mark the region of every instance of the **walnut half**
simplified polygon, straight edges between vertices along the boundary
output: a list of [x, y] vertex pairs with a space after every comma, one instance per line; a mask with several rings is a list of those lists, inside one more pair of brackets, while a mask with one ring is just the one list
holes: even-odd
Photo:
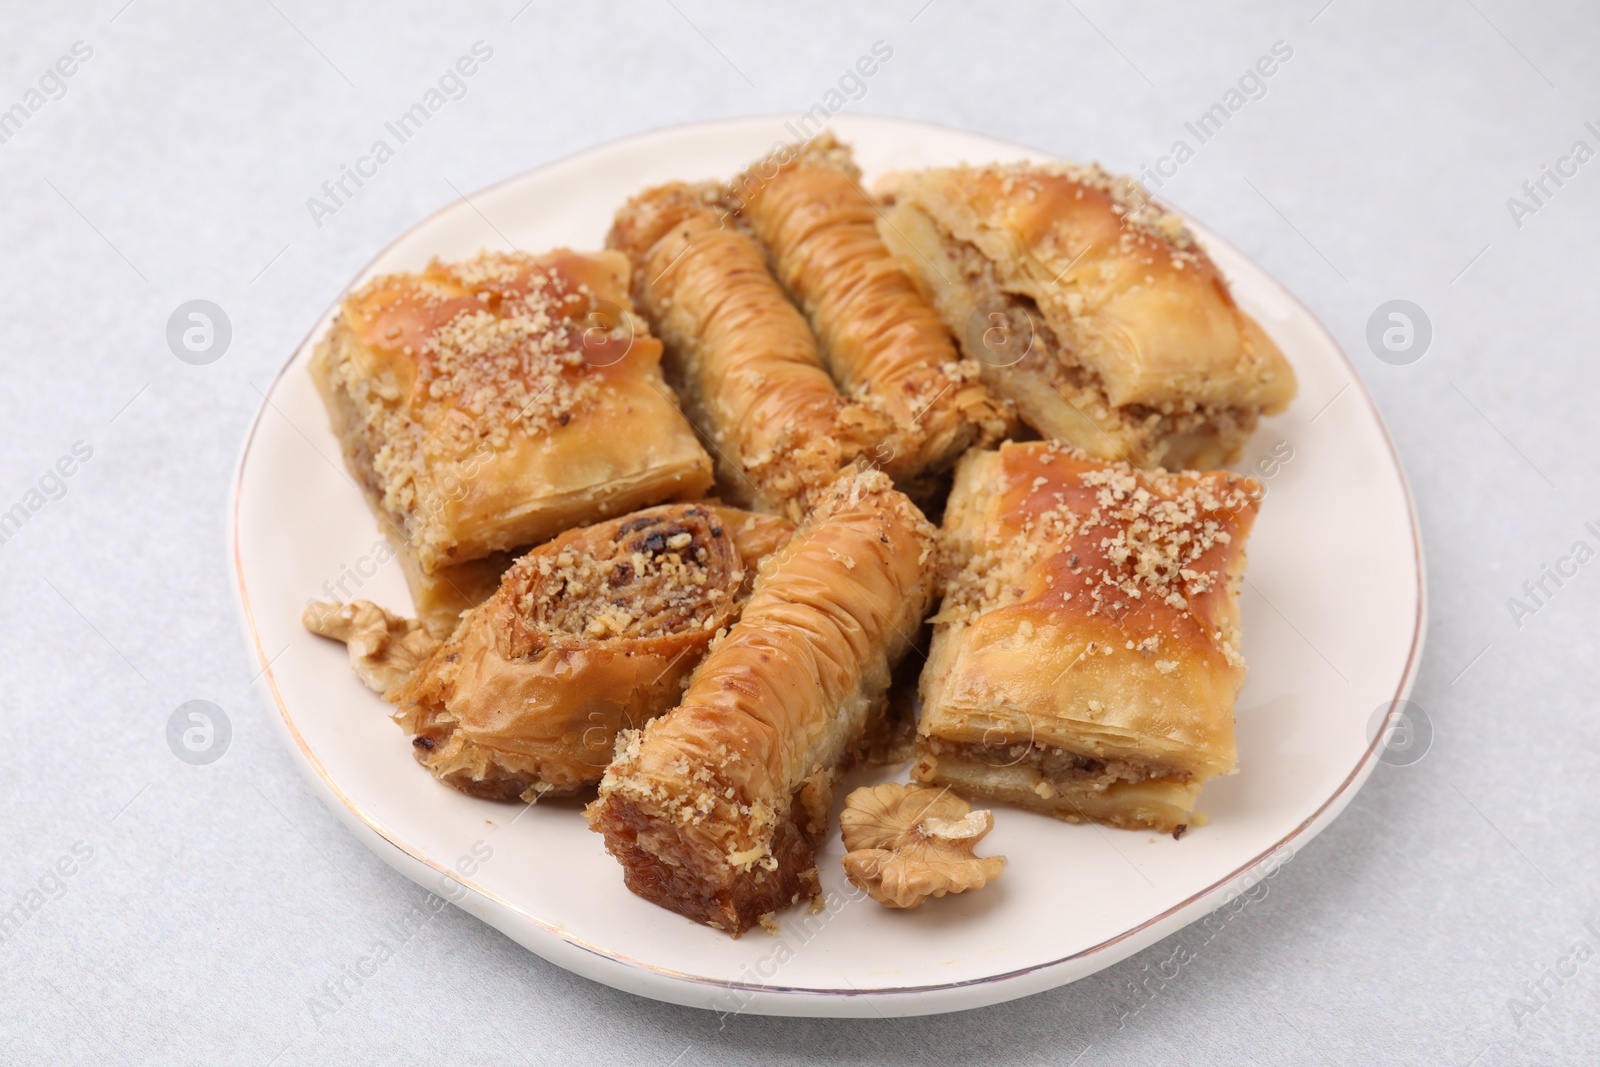
[[397, 616], [370, 602], [358, 600], [347, 603], [317, 602], [309, 604], [303, 612], [302, 623], [310, 631], [345, 643], [353, 669], [368, 687], [381, 694], [408, 681], [416, 669], [437, 647], [439, 642], [429, 634], [420, 621]]
[[843, 862], [848, 879], [886, 907], [904, 909], [918, 907], [927, 897], [978, 889], [1001, 875], [1005, 857], [976, 857], [972, 850], [993, 826], [993, 815], [987, 810], [974, 811], [966, 801], [943, 788], [917, 784], [888, 783], [855, 790], [848, 796], [840, 820], [846, 851]]

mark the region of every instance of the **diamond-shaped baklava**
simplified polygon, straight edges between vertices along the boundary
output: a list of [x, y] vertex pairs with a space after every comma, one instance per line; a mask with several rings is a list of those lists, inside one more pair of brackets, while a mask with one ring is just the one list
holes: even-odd
[[311, 367], [347, 460], [401, 558], [418, 613], [436, 633], [448, 633], [459, 611], [485, 596], [512, 557], [502, 553], [547, 539], [570, 527], [666, 500], [697, 497], [712, 483], [711, 463], [665, 385], [659, 369], [661, 346], [629, 308], [629, 262], [614, 251], [589, 254], [561, 250], [537, 257], [489, 252], [462, 263], [432, 263], [423, 273], [383, 275], [345, 298], [338, 317], [316, 352]]
[[921, 282], [968, 355], [979, 362], [991, 391], [1015, 402], [1019, 415], [1045, 437], [1143, 467], [1217, 468], [1235, 459], [1260, 416], [1284, 410], [1297, 391], [1293, 371], [1267, 333], [1237, 306], [1219, 270], [1179, 219], [1155, 205], [1138, 185], [1092, 166], [1018, 164], [933, 169], [897, 178], [889, 192], [895, 204], [880, 224], [883, 238]]
[[960, 464], [945, 518], [946, 588], [922, 682], [915, 778], [1074, 820], [1176, 833], [1189, 824], [1202, 783], [1235, 770], [1234, 705], [1246, 671], [1240, 654], [1237, 597], [1245, 562], [1245, 541], [1257, 512], [1258, 483], [1231, 473], [1143, 471], [1050, 443], [1034, 442], [969, 453]]

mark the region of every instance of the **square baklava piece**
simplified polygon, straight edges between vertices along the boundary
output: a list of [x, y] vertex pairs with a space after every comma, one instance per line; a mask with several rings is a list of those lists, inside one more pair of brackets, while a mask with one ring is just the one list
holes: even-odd
[[630, 267], [625, 255], [560, 250], [541, 256], [487, 253], [461, 263], [432, 262], [423, 272], [381, 276], [346, 297], [311, 366], [349, 468], [366, 493], [402, 564], [419, 615], [435, 633], [448, 634], [460, 612], [490, 594], [518, 549], [549, 539], [564, 530], [657, 503], [700, 496], [712, 483], [712, 465], [661, 376], [661, 347], [629, 303]]
[[1148, 471], [1101, 461], [1056, 443], [1034, 442], [969, 453], [960, 464], [944, 522], [944, 595], [920, 689], [916, 780], [949, 786], [964, 795], [995, 798], [1072, 821], [1179, 833], [1190, 824], [1202, 783], [1235, 770], [1234, 703], [1244, 679], [1237, 597], [1245, 563], [1245, 541], [1257, 511], [1258, 483], [1231, 473]]
[[1071, 444], [1099, 457], [1150, 467], [1213, 469], [1234, 461], [1261, 417], [1284, 410], [1297, 391], [1293, 371], [1264, 329], [1238, 306], [1219, 270], [1180, 220], [1151, 201], [1138, 184], [1091, 166], [1018, 164], [933, 169], [895, 177], [884, 190], [894, 203], [879, 224], [885, 241], [922, 285], [993, 393], [1015, 403], [1019, 416], [1046, 438]]

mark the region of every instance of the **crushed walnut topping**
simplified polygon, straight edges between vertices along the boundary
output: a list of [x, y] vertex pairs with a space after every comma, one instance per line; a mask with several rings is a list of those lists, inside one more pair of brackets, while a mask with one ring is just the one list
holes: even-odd
[[[1055, 591], [1054, 577], [1068, 576], [1086, 613], [1119, 616], [1137, 601], [1156, 602], [1178, 611], [1189, 611], [1193, 600], [1230, 582], [1229, 570], [1215, 562], [1213, 549], [1231, 543], [1230, 519], [1253, 506], [1253, 483], [1249, 479], [1137, 470], [1123, 463], [1096, 464], [1049, 479], [1038, 476], [996, 487], [997, 493], [1023, 492], [1016, 537], [987, 536], [969, 550], [951, 544], [946, 596], [935, 622], [969, 622], [988, 611], [1023, 600], [1039, 581], [1054, 599], [1068, 601], [1074, 594]], [[1238, 665], [1236, 628], [1224, 623], [1213, 635], [1225, 657]], [[1147, 659], [1161, 650], [1160, 635], [1130, 636], [1124, 647]], [[1045, 465], [1060, 457], [1087, 458], [1065, 446], [1049, 446], [1036, 456]], [[1109, 645], [1086, 652], [1110, 655]], [[1054, 558], [1048, 570], [1038, 568], [1047, 557]], [[1167, 658], [1153, 664], [1165, 674]]]
[[427, 403], [462, 415], [455, 445], [487, 439], [492, 448], [505, 448], [512, 432], [547, 432], [594, 398], [598, 385], [595, 375], [585, 374], [584, 318], [592, 303], [585, 286], [574, 286], [560, 274], [542, 270], [516, 256], [486, 253], [470, 261], [446, 267], [435, 265], [474, 293], [482, 308], [465, 308], [428, 338], [420, 354], [417, 390]]
[[[1087, 532], [1102, 528], [1108, 533], [1097, 542], [1109, 564], [1099, 575], [1099, 583], [1137, 601], [1148, 594], [1179, 610], [1186, 608], [1190, 599], [1211, 589], [1219, 576], [1211, 570], [1194, 567], [1214, 546], [1231, 542], [1220, 517], [1244, 510], [1251, 505], [1243, 479], [1220, 491], [1211, 480], [1161, 474], [1138, 473], [1120, 464], [1081, 472], [1080, 484], [1098, 487], [1095, 509], [1087, 515], [1053, 510], [1040, 518], [1047, 526], [1057, 523]], [[1103, 602], [1102, 595], [1094, 595], [1097, 606]]]
[[[645, 331], [628, 310], [609, 304], [574, 274], [590, 269], [579, 255], [569, 264], [559, 254], [535, 259], [524, 255], [486, 252], [459, 263], [432, 262], [424, 272], [378, 277], [347, 299], [332, 341], [342, 353], [331, 368], [341, 390], [349, 395], [365, 424], [361, 431], [383, 507], [428, 552], [448, 550], [450, 540], [432, 526], [480, 466], [521, 439], [559, 431], [603, 400], [609, 379], [599, 369], [630, 349], [634, 336]], [[361, 343], [399, 350], [408, 371], [375, 373], [356, 346]], [[362, 323], [374, 332], [361, 339]]]
[[1141, 183], [1129, 176], [1110, 173], [1096, 163], [1085, 164], [1065, 163], [1042, 164], [1020, 161], [1015, 163], [995, 165], [992, 169], [1002, 176], [1002, 187], [1009, 194], [1019, 181], [1030, 194], [1036, 189], [1036, 179], [1042, 176], [1059, 176], [1107, 195], [1126, 232], [1140, 233], [1165, 243], [1172, 251], [1176, 262], [1198, 263], [1200, 252], [1191, 232], [1180, 218], [1157, 203]]

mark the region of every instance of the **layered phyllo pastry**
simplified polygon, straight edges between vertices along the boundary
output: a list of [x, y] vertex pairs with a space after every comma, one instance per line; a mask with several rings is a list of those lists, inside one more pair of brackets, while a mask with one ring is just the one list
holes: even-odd
[[1245, 542], [1257, 512], [1257, 483], [1235, 474], [1150, 471], [1098, 460], [1062, 445], [1034, 442], [969, 453], [959, 468], [942, 530], [947, 554], [944, 595], [922, 681], [915, 780], [949, 786], [964, 795], [1001, 800], [1070, 820], [1179, 833], [1189, 825], [1204, 782], [1235, 771], [1234, 703], [1246, 673], [1240, 646], [1238, 594], [1245, 562]]
[[1159, 207], [1131, 180], [1115, 178], [1095, 166], [1015, 164], [933, 169], [899, 177], [892, 185], [893, 205], [879, 226], [885, 240], [918, 279], [995, 394], [1015, 402], [1019, 416], [1044, 437], [1081, 448], [1092, 455], [1148, 467], [1215, 469], [1235, 460], [1260, 417], [1284, 410], [1297, 391], [1292, 369], [1265, 330], [1237, 305], [1222, 274], [1180, 219]]

